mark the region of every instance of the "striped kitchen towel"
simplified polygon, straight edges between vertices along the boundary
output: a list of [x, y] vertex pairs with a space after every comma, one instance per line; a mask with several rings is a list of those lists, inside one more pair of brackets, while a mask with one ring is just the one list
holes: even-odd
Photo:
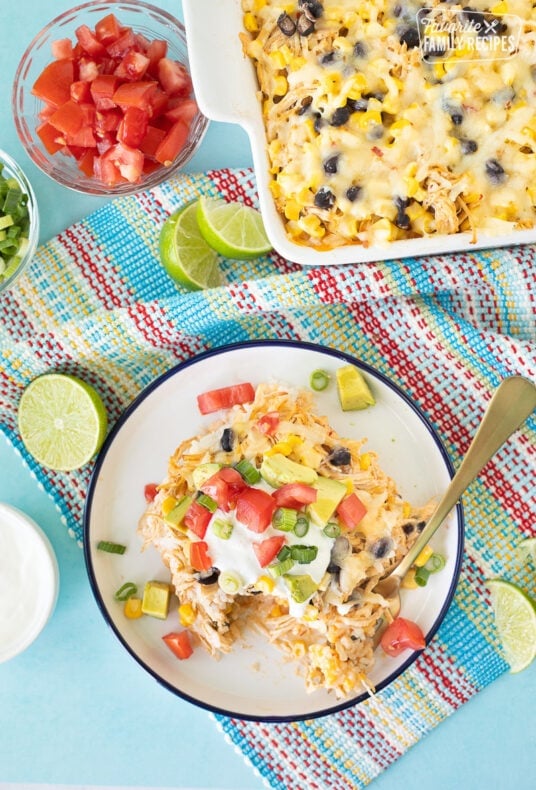
[[[81, 543], [83, 504], [91, 469], [59, 474], [41, 468], [26, 454], [17, 430], [16, 411], [23, 388], [38, 374], [53, 370], [77, 374], [95, 386], [104, 398], [112, 424], [143, 387], [172, 366], [210, 348], [241, 341], [264, 339], [306, 340], [346, 351], [390, 376], [415, 401], [435, 427], [455, 465], [464, 454], [492, 391], [510, 373], [536, 378], [536, 270], [532, 246], [340, 267], [301, 268], [273, 253], [255, 262], [221, 261], [225, 284], [216, 289], [191, 293], [174, 286], [158, 262], [158, 233], [169, 212], [202, 193], [257, 204], [252, 172], [222, 170], [200, 175], [180, 175], [151, 191], [113, 201], [41, 246], [25, 276], [0, 298], [3, 329], [0, 338], [1, 427], [55, 501], [72, 536]], [[215, 716], [221, 729], [272, 787], [346, 790], [363, 787], [460, 705], [506, 670], [494, 630], [485, 579], [491, 575], [509, 575], [515, 566], [513, 548], [523, 536], [536, 535], [535, 423], [533, 418], [503, 447], [465, 496], [466, 550], [457, 594], [436, 637], [413, 665], [389, 687], [358, 706], [320, 719], [290, 723], [258, 723]]]

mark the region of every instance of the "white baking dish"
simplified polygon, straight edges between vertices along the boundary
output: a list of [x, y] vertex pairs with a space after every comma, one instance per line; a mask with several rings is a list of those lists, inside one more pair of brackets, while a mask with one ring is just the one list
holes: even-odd
[[196, 97], [202, 112], [211, 119], [240, 125], [247, 133], [250, 141], [261, 209], [267, 233], [275, 249], [288, 260], [304, 265], [329, 265], [367, 262], [513, 245], [536, 241], [536, 229], [515, 231], [506, 235], [489, 236], [479, 235], [477, 243], [471, 243], [471, 234], [437, 235], [416, 239], [395, 241], [382, 246], [351, 245], [326, 251], [321, 251], [294, 243], [287, 237], [282, 219], [277, 211], [269, 189], [270, 178], [265, 131], [260, 104], [255, 93], [258, 88], [254, 66], [243, 53], [238, 33], [243, 29], [241, 0], [183, 0], [183, 7], [191, 71]]

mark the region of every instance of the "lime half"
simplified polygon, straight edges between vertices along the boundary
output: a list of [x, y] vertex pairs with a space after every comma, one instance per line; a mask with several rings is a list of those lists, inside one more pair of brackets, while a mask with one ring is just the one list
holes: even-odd
[[92, 386], [73, 376], [62, 374], [44, 374], [31, 382], [25, 390], [19, 403], [18, 416], [19, 430], [26, 449], [42, 465], [61, 472], [76, 469], [90, 461], [100, 448], [104, 440], [107, 427], [107, 417], [105, 408], [99, 395]]
[[511, 672], [519, 672], [530, 665], [536, 654], [536, 604], [523, 590], [516, 585], [500, 579], [493, 579], [486, 582], [491, 592], [495, 622], [502, 645], [506, 661], [510, 664]]
[[166, 220], [161, 230], [159, 247], [161, 263], [168, 274], [177, 282], [191, 290], [197, 290], [219, 286], [222, 282], [217, 253], [209, 246], [200, 233], [196, 218], [197, 200], [176, 211]]
[[516, 551], [522, 563], [524, 564], [530, 560], [536, 566], [536, 537], [533, 537], [524, 539], [517, 544]]
[[197, 220], [202, 236], [214, 250], [227, 257], [242, 260], [253, 259], [271, 250], [272, 246], [266, 234], [260, 213], [253, 208], [237, 202], [229, 203], [222, 199], [203, 197], [198, 200], [197, 211]]

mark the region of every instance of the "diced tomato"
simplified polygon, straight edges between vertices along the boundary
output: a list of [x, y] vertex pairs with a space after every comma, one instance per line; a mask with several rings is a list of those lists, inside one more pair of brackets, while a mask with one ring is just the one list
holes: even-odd
[[280, 422], [280, 418], [279, 413], [274, 411], [275, 412], [270, 412], [264, 415], [257, 420], [256, 425], [257, 429], [262, 433], [268, 435], [273, 435], [276, 431], [278, 427]]
[[247, 484], [236, 469], [229, 467], [224, 467], [214, 474], [201, 485], [200, 489], [217, 502], [219, 508], [227, 512], [235, 505], [239, 494], [247, 488]]
[[52, 42], [51, 48], [53, 57], [58, 60], [63, 59], [69, 59], [73, 57], [73, 46], [71, 40], [67, 38], [63, 39], [59, 39]]
[[95, 30], [96, 37], [102, 44], [107, 45], [118, 39], [121, 34], [122, 29], [117, 19], [113, 13], [110, 13], [99, 21], [96, 25]]
[[94, 149], [88, 148], [82, 156], [77, 160], [79, 169], [87, 176], [89, 177], [93, 176], [94, 170], [94, 165], [95, 153]]
[[39, 119], [43, 121], [48, 121], [52, 114], [56, 111], [57, 107], [49, 104], [45, 104], [41, 109], [38, 114]]
[[150, 63], [149, 58], [140, 52], [131, 50], [124, 56], [113, 73], [119, 78], [131, 81], [141, 80], [145, 74]]
[[128, 107], [119, 125], [117, 132], [117, 139], [121, 142], [128, 146], [139, 148], [146, 134], [148, 123], [148, 116], [147, 112], [136, 107]]
[[188, 658], [192, 655], [193, 651], [190, 640], [189, 635], [187, 631], [183, 631], [179, 632], [171, 632], [162, 637], [165, 643], [178, 659], [183, 660]]
[[222, 409], [227, 409], [235, 405], [241, 404], [253, 401], [255, 396], [255, 391], [253, 387], [250, 383], [243, 383], [205, 392], [197, 396], [198, 406], [201, 414], [207, 414]]
[[365, 506], [354, 492], [341, 501], [336, 510], [337, 515], [347, 529], [353, 529], [362, 519], [365, 515], [367, 511]]
[[99, 154], [103, 154], [111, 149], [116, 143], [116, 136], [111, 132], [105, 132], [107, 133], [100, 134], [97, 140], [97, 144], [96, 146]]
[[75, 134], [81, 127], [84, 120], [84, 112], [79, 104], [70, 99], [60, 106], [49, 119], [49, 123], [62, 133], [67, 134]]
[[396, 617], [388, 627], [381, 638], [380, 645], [386, 654], [393, 657], [397, 656], [406, 649], [417, 650], [422, 650], [426, 645], [425, 639], [421, 628], [414, 622], [401, 617]]
[[83, 50], [93, 57], [100, 57], [106, 53], [106, 49], [103, 45], [97, 38], [87, 25], [83, 24], [75, 29], [75, 35], [79, 43]]
[[163, 57], [158, 63], [158, 78], [165, 92], [171, 96], [189, 96], [192, 90], [192, 85], [190, 76], [184, 66], [176, 61]]
[[150, 174], [154, 172], [160, 168], [160, 164], [157, 162], [146, 157], [144, 161], [143, 170], [143, 174]]
[[79, 72], [79, 79], [85, 81], [91, 82], [97, 78], [99, 74], [99, 69], [97, 64], [94, 60], [82, 57], [78, 62]]
[[85, 148], [96, 148], [97, 142], [92, 129], [90, 126], [83, 126], [78, 131], [72, 134], [66, 134], [65, 139], [68, 146], [75, 146]]
[[129, 106], [137, 107], [148, 111], [151, 106], [151, 98], [157, 86], [156, 82], [150, 81], [137, 81], [135, 82], [129, 82], [121, 84], [115, 92], [113, 96], [114, 102], [118, 105], [125, 108]]
[[190, 565], [195, 569], [193, 570], [202, 571], [209, 570], [212, 566], [212, 561], [208, 553], [208, 544], [204, 541], [198, 541], [190, 543]]
[[127, 27], [122, 29], [120, 36], [106, 47], [108, 54], [112, 57], [122, 57], [134, 46], [136, 42], [134, 34], [131, 28]]
[[154, 77], [158, 77], [158, 62], [167, 55], [167, 41], [155, 39], [150, 42], [145, 53], [150, 61], [148, 69], [149, 73]]
[[144, 157], [142, 152], [138, 149], [127, 146], [120, 142], [110, 149], [107, 153], [110, 159], [125, 179], [131, 183], [136, 183], [139, 179], [142, 173]]
[[263, 532], [267, 529], [271, 522], [273, 514], [277, 506], [271, 495], [262, 489], [252, 488], [247, 488], [237, 497], [236, 508], [236, 518], [247, 526], [251, 531], [259, 533]]
[[170, 166], [184, 146], [189, 134], [189, 127], [181, 121], [177, 121], [166, 134], [155, 153], [155, 160], [166, 166]]
[[158, 492], [158, 484], [154, 483], [150, 483], [145, 485], [144, 490], [144, 497], [147, 502], [153, 502]]
[[149, 109], [152, 120], [158, 117], [167, 110], [169, 100], [167, 94], [159, 88], [157, 86], [150, 98], [150, 105]]
[[155, 153], [159, 145], [165, 136], [165, 131], [154, 126], [148, 125], [146, 133], [139, 146], [141, 151], [145, 154], [146, 157], [154, 158]]
[[260, 543], [253, 543], [253, 549], [261, 567], [265, 567], [273, 561], [285, 543], [286, 539], [285, 536], [273, 536], [264, 540]]
[[94, 176], [103, 183], [107, 185], [112, 186], [126, 181], [121, 174], [119, 170], [111, 160], [108, 155], [108, 151], [99, 156], [95, 157], [94, 162]]
[[108, 110], [98, 111], [96, 112], [95, 125], [95, 129], [97, 136], [109, 132], [116, 131], [123, 117], [123, 112], [118, 108], [113, 108]]
[[96, 77], [92, 80], [90, 91], [97, 110], [109, 110], [117, 107], [117, 103], [113, 97], [119, 85], [119, 79], [113, 75], [103, 74]]
[[60, 150], [63, 146], [62, 142], [58, 142], [59, 133], [57, 129], [45, 121], [36, 128], [36, 132], [48, 153], [53, 154]]
[[196, 501], [194, 501], [187, 510], [183, 520], [184, 525], [200, 538], [203, 539], [205, 536], [207, 528], [211, 518], [211, 512]]
[[72, 100], [78, 103], [83, 103], [88, 102], [92, 100], [90, 89], [90, 83], [86, 81], [76, 81], [71, 84], [70, 89], [70, 95]]
[[305, 505], [315, 502], [317, 498], [317, 490], [310, 486], [302, 483], [290, 483], [282, 486], [273, 492], [272, 496], [278, 507], [298, 509]]
[[173, 121], [182, 120], [185, 124], [189, 125], [198, 112], [198, 106], [194, 99], [183, 99], [181, 98], [177, 104], [170, 109], [166, 109], [165, 114], [166, 118]]
[[74, 80], [74, 68], [72, 60], [68, 59], [61, 59], [52, 62], [46, 66], [37, 79], [32, 88], [32, 94], [38, 98], [54, 106], [58, 107], [70, 100], [70, 86]]

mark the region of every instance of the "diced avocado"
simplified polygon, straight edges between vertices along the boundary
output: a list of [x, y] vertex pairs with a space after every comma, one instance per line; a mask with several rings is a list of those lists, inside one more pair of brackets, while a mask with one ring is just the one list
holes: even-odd
[[313, 486], [318, 492], [316, 501], [307, 506], [306, 510], [311, 519], [320, 526], [324, 526], [329, 520], [337, 507], [343, 498], [347, 493], [347, 489], [345, 484], [335, 479], [319, 476], [313, 484]]
[[318, 476], [315, 470], [291, 460], [280, 453], [275, 453], [272, 455], [264, 455], [260, 470], [261, 475], [266, 482], [275, 488], [277, 488], [289, 483], [304, 483], [310, 485], [314, 483]]
[[145, 584], [142, 605], [142, 613], [164, 620], [168, 617], [171, 592], [171, 588], [169, 584], [157, 581], [149, 581]]
[[365, 379], [359, 369], [352, 365], [346, 365], [336, 370], [336, 377], [338, 393], [341, 407], [344, 411], [363, 409], [375, 404], [375, 399]]
[[205, 482], [217, 472], [221, 469], [221, 465], [217, 463], [203, 463], [194, 469], [192, 475], [194, 485], [196, 489], [199, 489], [202, 485]]
[[308, 600], [319, 587], [309, 574], [296, 574], [298, 575], [285, 574], [283, 577], [286, 584], [289, 589], [292, 599], [298, 603], [302, 603]]
[[184, 495], [178, 502], [167, 514], [164, 518], [165, 521], [175, 526], [179, 526], [181, 524], [185, 514], [193, 500], [191, 496]]

